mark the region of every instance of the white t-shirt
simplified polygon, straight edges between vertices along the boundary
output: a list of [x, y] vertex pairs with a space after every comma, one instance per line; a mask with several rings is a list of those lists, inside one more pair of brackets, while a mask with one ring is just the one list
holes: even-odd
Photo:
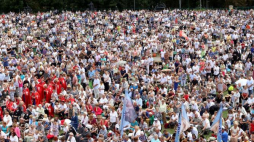
[[0, 136], [6, 139], [7, 139], [7, 135], [2, 131], [0, 132]]
[[[3, 120], [5, 123], [6, 121], [8, 127], [12, 125], [12, 119], [10, 115], [6, 116], [6, 114], [3, 118]], [[10, 122], [7, 123], [7, 122], [8, 120]]]
[[203, 122], [203, 124], [204, 128], [206, 124], [207, 125], [206, 129], [210, 128], [210, 123], [208, 119], [205, 119]]
[[166, 52], [165, 51], [161, 51], [161, 58], [164, 58], [164, 56]]
[[187, 68], [186, 70], [188, 74], [190, 74], [192, 70], [192, 68]]
[[88, 123], [88, 117], [87, 116], [85, 117], [83, 116], [81, 120], [81, 122], [84, 126], [85, 125]]
[[76, 142], [76, 140], [74, 136], [70, 137], [70, 135], [67, 140], [69, 142]]
[[115, 123], [117, 120], [118, 115], [116, 111], [112, 112], [111, 110], [110, 115], [110, 121], [111, 123]]
[[104, 103], [102, 104], [107, 103], [108, 103], [108, 101], [106, 97], [105, 98], [101, 98], [99, 102], [100, 103]]
[[253, 85], [252, 87], [253, 83], [253, 80], [248, 80], [246, 84], [247, 86], [251, 86], [247, 88], [249, 88], [249, 90], [253, 90]]
[[18, 137], [16, 136], [12, 137], [14, 136], [10, 136], [10, 142], [18, 142]]
[[219, 68], [220, 67], [216, 66], [214, 68], [214, 75], [219, 75]]
[[234, 100], [234, 102], [239, 103], [240, 93], [238, 92], [239, 93], [235, 93], [233, 94]]
[[196, 127], [193, 127], [191, 131], [191, 133], [195, 135], [197, 138], [198, 136], [198, 131]]
[[192, 133], [190, 132], [187, 134], [188, 140], [192, 141], [193, 140], [192, 135]]
[[95, 89], [99, 89], [100, 85], [100, 80], [98, 79], [94, 79], [93, 85], [97, 85], [96, 84], [98, 85], [93, 88]]
[[134, 133], [133, 131], [132, 136], [137, 137], [135, 136], [140, 136], [141, 132], [140, 130], [137, 130], [137, 133], [134, 129]]
[[251, 105], [254, 103], [254, 98], [248, 98], [247, 102], [250, 106]]
[[199, 73], [199, 66], [197, 65], [193, 66], [192, 68], [194, 72], [195, 73]]
[[153, 123], [153, 127], [158, 128], [160, 131], [161, 129], [161, 124], [159, 120], [156, 121], [158, 122], [154, 121]]

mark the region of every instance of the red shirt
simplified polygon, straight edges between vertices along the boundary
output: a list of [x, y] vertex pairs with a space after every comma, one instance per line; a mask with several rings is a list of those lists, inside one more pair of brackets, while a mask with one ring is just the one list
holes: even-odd
[[13, 102], [7, 101], [6, 104], [7, 109], [10, 110], [11, 110], [12, 106], [13, 106]]
[[3, 119], [3, 112], [1, 106], [0, 109], [0, 118]]
[[52, 95], [54, 88], [51, 84], [50, 85], [49, 84], [47, 88], [48, 90]]
[[54, 117], [54, 110], [52, 106], [50, 104], [47, 109], [49, 113], [49, 116]]
[[48, 89], [50, 88], [46, 88], [44, 91], [46, 92], [44, 92], [45, 94], [47, 104], [48, 103], [49, 103], [51, 98], [52, 92]]
[[93, 110], [92, 105], [86, 105], [86, 108], [88, 112]]
[[61, 86], [62, 88], [60, 81], [59, 81], [54, 85], [56, 86], [57, 94], [59, 95], [61, 92]]
[[59, 96], [59, 98], [58, 96], [59, 100], [64, 101], [65, 103], [66, 100], [64, 96]]
[[97, 123], [96, 120], [97, 119], [91, 119], [93, 120], [88, 120], [88, 124], [93, 125], [95, 125]]
[[23, 104], [23, 109], [24, 113], [26, 110], [26, 106], [27, 105]]
[[40, 94], [36, 91], [37, 92], [33, 92], [32, 95], [33, 97], [34, 95], [35, 103], [37, 106], [42, 103], [41, 102]]
[[107, 120], [101, 120], [100, 123], [101, 126], [105, 125], [107, 128], [109, 127], [108, 122]]
[[62, 77], [60, 77], [59, 80], [60, 81], [62, 86], [64, 89], [65, 91], [67, 88], [67, 84], [64, 78]]
[[55, 84], [52, 82], [51, 81], [48, 85], [48, 88], [50, 85], [53, 89], [54, 91], [55, 87]]
[[254, 132], [254, 124], [252, 122], [250, 125], [250, 133]]
[[42, 84], [38, 84], [35, 86], [37, 91], [40, 96], [40, 100], [41, 102], [44, 96], [43, 95], [43, 88]]
[[94, 111], [96, 115], [101, 115], [102, 111], [103, 112], [101, 108], [99, 107], [94, 107]]
[[187, 102], [189, 100], [189, 96], [190, 95], [186, 94], [185, 93], [184, 98]]
[[72, 105], [75, 101], [75, 99], [73, 98], [69, 98], [69, 103], [70, 101]]
[[27, 107], [29, 104], [31, 104], [31, 98], [32, 100], [29, 89], [27, 88], [23, 90], [23, 101]]

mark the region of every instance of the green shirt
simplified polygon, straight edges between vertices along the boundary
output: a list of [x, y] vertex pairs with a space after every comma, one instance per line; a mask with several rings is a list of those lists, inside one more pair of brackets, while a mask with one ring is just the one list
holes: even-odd
[[149, 116], [150, 125], [152, 125], [154, 121], [154, 116], [153, 114], [150, 118]]

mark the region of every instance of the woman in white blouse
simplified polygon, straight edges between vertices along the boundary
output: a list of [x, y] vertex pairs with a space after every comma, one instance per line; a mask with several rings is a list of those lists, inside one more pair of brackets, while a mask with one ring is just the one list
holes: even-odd
[[18, 142], [18, 137], [17, 137], [15, 132], [11, 132], [10, 138], [10, 142]]
[[108, 91], [109, 89], [110, 79], [109, 72], [106, 72], [103, 74], [104, 82], [105, 91]]
[[4, 117], [3, 116], [3, 121], [6, 122], [6, 123], [8, 127], [12, 126], [12, 119], [10, 115], [9, 116], [9, 112], [6, 111]]
[[104, 91], [105, 87], [102, 81], [101, 81], [99, 89], [100, 93], [100, 94], [104, 94]]

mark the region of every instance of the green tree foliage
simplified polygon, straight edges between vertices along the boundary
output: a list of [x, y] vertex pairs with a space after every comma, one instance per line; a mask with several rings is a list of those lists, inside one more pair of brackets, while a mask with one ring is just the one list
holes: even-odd
[[[11, 11], [16, 12], [23, 11], [25, 7], [29, 6], [30, 7], [32, 8], [33, 12], [42, 11], [46, 11], [58, 9], [59, 10], [70, 10], [74, 11], [79, 10], [85, 10], [89, 8], [89, 2], [93, 2], [95, 9], [100, 10], [107, 10], [109, 9], [114, 10], [119, 9], [117, 10], [133, 9], [134, 7], [134, 1], [135, 1], [135, 7], [137, 10], [140, 9], [153, 9], [159, 2], [165, 3], [168, 8], [178, 8], [179, 6], [179, 0], [5, 0], [0, 0], [0, 12], [9, 12]], [[248, 6], [249, 7], [253, 5], [253, 0], [201, 0], [202, 6], [204, 8], [228, 8], [228, 5], [233, 5], [236, 7], [244, 7]], [[198, 8], [200, 3], [200, 0], [182, 0], [181, 4], [183, 9], [189, 8], [193, 9], [194, 8]]]

